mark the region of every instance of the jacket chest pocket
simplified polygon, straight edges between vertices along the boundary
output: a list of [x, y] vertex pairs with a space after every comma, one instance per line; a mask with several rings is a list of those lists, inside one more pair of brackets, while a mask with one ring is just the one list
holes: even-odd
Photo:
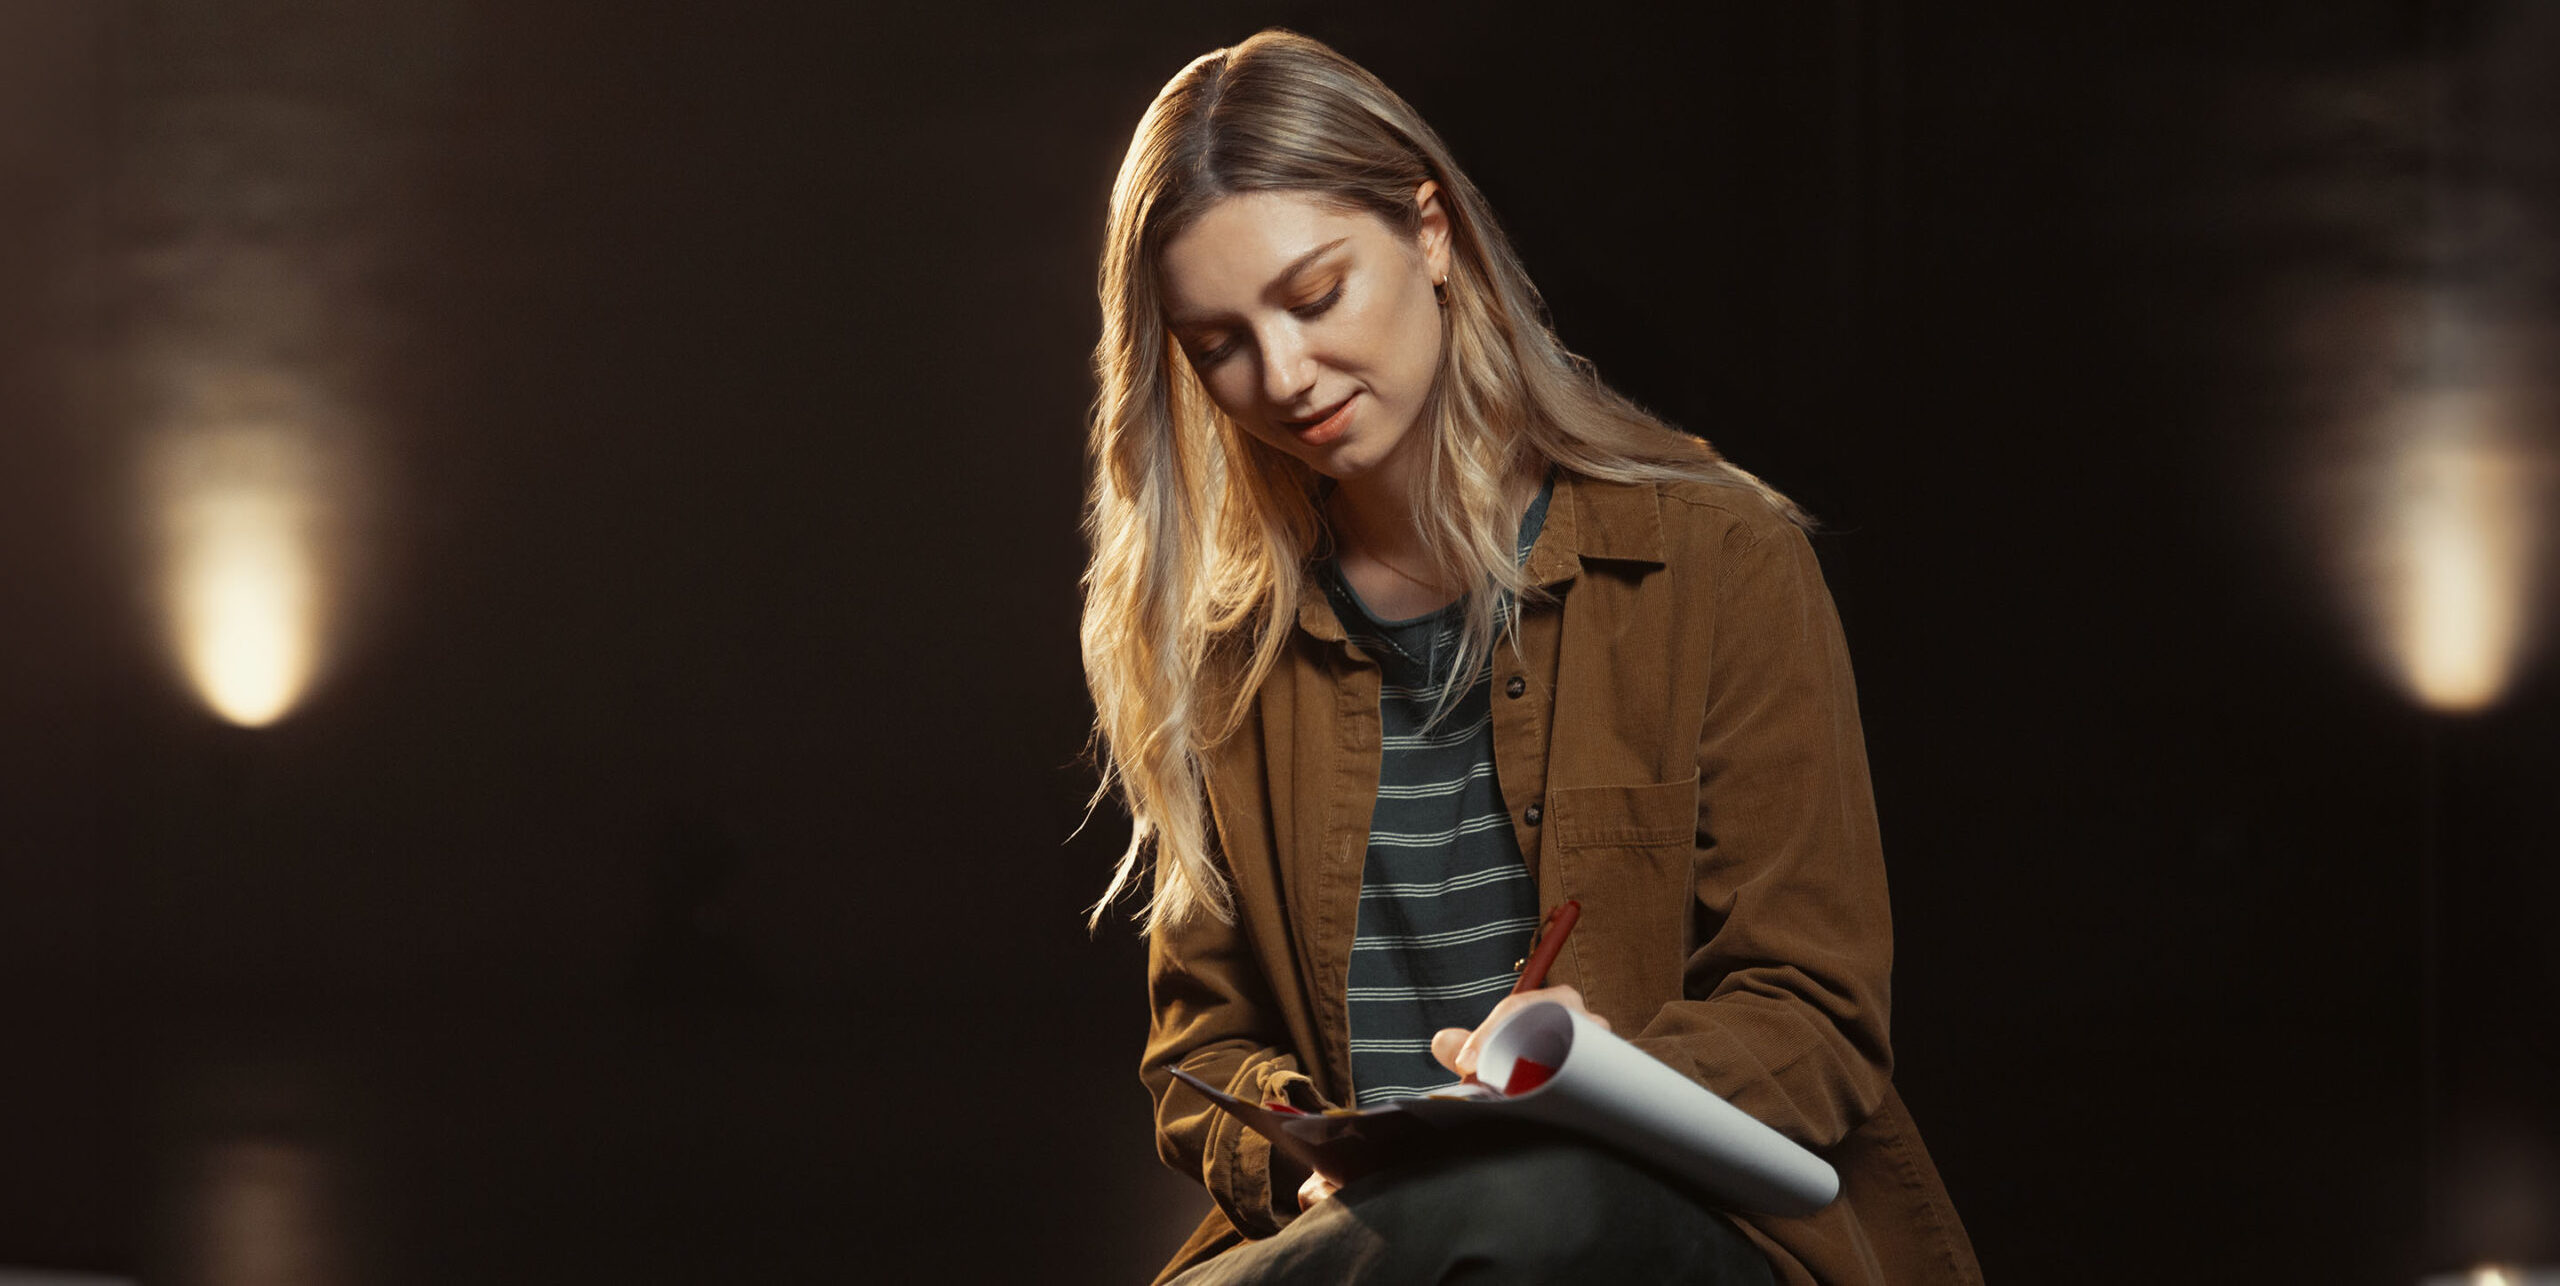
[[1647, 784], [1555, 788], [1549, 795], [1543, 882], [1554, 900], [1573, 899], [1582, 903], [1582, 920], [1567, 948], [1575, 968], [1570, 980], [1622, 1036], [1639, 1032], [1662, 1005], [1681, 998], [1695, 885], [1697, 782], [1694, 775], [1685, 780]]

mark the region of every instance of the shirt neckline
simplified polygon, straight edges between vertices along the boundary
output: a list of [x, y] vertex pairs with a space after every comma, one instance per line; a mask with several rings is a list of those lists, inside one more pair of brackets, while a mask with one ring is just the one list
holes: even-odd
[[[1322, 570], [1327, 589], [1338, 593], [1366, 624], [1381, 630], [1407, 629], [1462, 614], [1468, 598], [1464, 593], [1448, 603], [1417, 616], [1396, 620], [1384, 619], [1371, 608], [1341, 572], [1338, 554], [1327, 554], [1322, 560]], [[1556, 485], [1558, 471], [1551, 464], [1538, 491], [1524, 511], [1516, 541], [1516, 560], [1525, 562], [1543, 528]], [[1318, 494], [1319, 506], [1333, 487], [1330, 479]], [[1327, 544], [1333, 543], [1328, 531]]]

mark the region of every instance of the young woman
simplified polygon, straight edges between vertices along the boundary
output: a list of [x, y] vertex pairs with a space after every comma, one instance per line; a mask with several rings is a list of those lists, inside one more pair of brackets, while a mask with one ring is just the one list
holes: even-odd
[[[1217, 1208], [1169, 1268], [1186, 1282], [1507, 1280], [1903, 1283], [1978, 1281], [1969, 1243], [1889, 1077], [1887, 896], [1847, 656], [1797, 509], [1747, 473], [1613, 393], [1545, 327], [1539, 298], [1479, 194], [1414, 110], [1366, 72], [1314, 40], [1269, 30], [1185, 67], [1145, 112], [1113, 189], [1103, 261], [1083, 647], [1105, 777], [1136, 823], [1103, 905], [1150, 874], [1152, 1036], [1142, 1059], [1164, 1160], [1203, 1179]], [[1344, 1186], [1301, 1172], [1169, 1074], [1175, 1067], [1254, 1098], [1362, 1105], [1447, 1084], [1468, 1070], [1542, 911], [1572, 898], [1584, 913], [1545, 990], [1831, 1161], [1843, 1195], [1805, 1219], [1716, 1211], [1599, 1148], [1553, 1141], [1492, 1146]]]

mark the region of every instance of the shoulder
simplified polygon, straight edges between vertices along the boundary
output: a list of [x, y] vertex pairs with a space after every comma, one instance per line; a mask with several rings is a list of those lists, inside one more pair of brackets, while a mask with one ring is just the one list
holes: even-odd
[[1686, 480], [1653, 484], [1663, 527], [1666, 565], [1698, 601], [1697, 607], [1726, 622], [1749, 622], [1788, 636], [1835, 613], [1820, 560], [1794, 508], [1744, 479], [1729, 483]]
[[1683, 479], [1652, 483], [1667, 540], [1676, 545], [1685, 540], [1706, 540], [1723, 549], [1747, 550], [1774, 538], [1787, 545], [1803, 541], [1803, 530], [1768, 492], [1739, 477], [1729, 482]]
[[1710, 615], [1791, 619], [1830, 597], [1819, 559], [1794, 506], [1742, 474], [1730, 480], [1674, 479], [1639, 484], [1658, 522], [1660, 566], [1669, 574], [1662, 579], [1692, 609]]
[[1677, 566], [1694, 567], [1744, 557], [1810, 550], [1803, 531], [1787, 504], [1740, 474], [1729, 480], [1680, 478], [1616, 483], [1577, 475], [1574, 480], [1578, 508], [1586, 515], [1585, 552], [1630, 553]]

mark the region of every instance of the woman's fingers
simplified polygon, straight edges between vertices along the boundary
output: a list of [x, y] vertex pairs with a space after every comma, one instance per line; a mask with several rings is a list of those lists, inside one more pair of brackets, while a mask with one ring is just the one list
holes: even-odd
[[1498, 1004], [1482, 1023], [1467, 1035], [1456, 1055], [1455, 1064], [1464, 1075], [1473, 1075], [1477, 1070], [1485, 1035], [1496, 1027], [1524, 1002], [1524, 997], [1533, 993], [1524, 993], [1507, 997]]
[[1465, 1075], [1474, 1075], [1477, 1069], [1485, 1036], [1521, 1007], [1541, 999], [1553, 998], [1552, 993], [1569, 989], [1547, 988], [1506, 996], [1474, 1030], [1468, 1033], [1452, 1064]]
[[1515, 994], [1504, 998], [1475, 1029], [1445, 1028], [1433, 1035], [1430, 1052], [1444, 1067], [1463, 1076], [1475, 1074], [1485, 1036], [1520, 1007], [1539, 1002], [1555, 1002], [1590, 1018], [1606, 1030], [1611, 1030], [1609, 1021], [1589, 1011], [1575, 987], [1559, 985]]
[[[1536, 1000], [1554, 1001], [1597, 1022], [1604, 1030], [1612, 1029], [1608, 1020], [1590, 1010], [1577, 990], [1570, 986], [1560, 985], [1522, 993], [1508, 999], [1505, 1004], [1516, 1002], [1524, 1004]], [[1499, 1005], [1495, 1013], [1504, 1012]]]
[[1299, 1208], [1303, 1211], [1332, 1196], [1338, 1189], [1338, 1185], [1320, 1173], [1312, 1173], [1301, 1185], [1298, 1192]]
[[1432, 1036], [1430, 1049], [1434, 1058], [1446, 1068], [1465, 1076], [1471, 1069], [1460, 1064], [1459, 1057], [1470, 1036], [1468, 1029], [1452, 1027], [1441, 1029]]
[[1589, 1013], [1577, 988], [1567, 985], [1557, 985], [1519, 994], [1515, 999], [1525, 1003], [1534, 1000], [1558, 1002], [1577, 1012]]

